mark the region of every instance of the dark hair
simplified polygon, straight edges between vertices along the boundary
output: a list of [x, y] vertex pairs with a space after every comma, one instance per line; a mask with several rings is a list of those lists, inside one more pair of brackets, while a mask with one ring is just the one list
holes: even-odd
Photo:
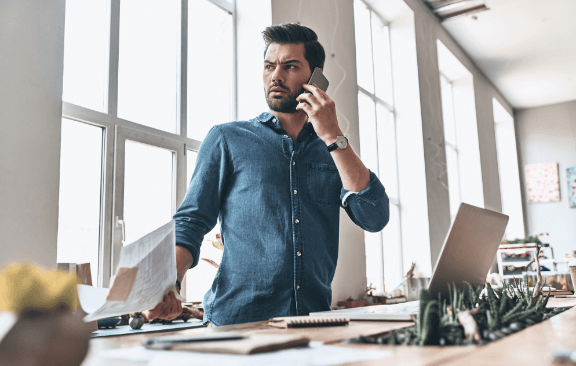
[[270, 44], [274, 43], [283, 44], [304, 44], [304, 55], [309, 64], [311, 73], [316, 67], [323, 68], [325, 60], [325, 52], [323, 46], [319, 43], [317, 34], [310, 28], [294, 23], [285, 23], [278, 25], [273, 25], [266, 28], [262, 33], [265, 43], [264, 58]]

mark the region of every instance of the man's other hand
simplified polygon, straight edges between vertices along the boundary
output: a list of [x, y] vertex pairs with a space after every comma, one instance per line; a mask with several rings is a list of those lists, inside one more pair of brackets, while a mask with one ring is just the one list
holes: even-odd
[[156, 319], [168, 320], [172, 320], [180, 316], [183, 311], [181, 301], [177, 299], [173, 291], [171, 291], [163, 297], [163, 301], [158, 304], [154, 309], [146, 311], [143, 313], [149, 321]]

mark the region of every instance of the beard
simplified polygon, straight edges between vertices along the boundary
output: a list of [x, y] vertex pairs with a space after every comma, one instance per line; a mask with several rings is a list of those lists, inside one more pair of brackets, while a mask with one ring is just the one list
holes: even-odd
[[[292, 92], [285, 86], [280, 83], [275, 83], [265, 90], [265, 95], [266, 101], [270, 109], [276, 112], [285, 113], [295, 113], [299, 111], [295, 109], [299, 103], [296, 99], [299, 95], [306, 90], [302, 87], [296, 92]], [[284, 96], [280, 97], [270, 97], [270, 89], [273, 87], [279, 87], [285, 90], [288, 93]]]

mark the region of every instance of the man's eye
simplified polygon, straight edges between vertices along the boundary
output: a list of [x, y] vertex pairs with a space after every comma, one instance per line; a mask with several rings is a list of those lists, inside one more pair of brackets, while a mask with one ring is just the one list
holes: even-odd
[[265, 69], [268, 70], [272, 69], [273, 66], [271, 65], [267, 65], [266, 64]]
[[287, 69], [295, 69], [298, 68], [294, 65], [289, 65], [288, 64]]

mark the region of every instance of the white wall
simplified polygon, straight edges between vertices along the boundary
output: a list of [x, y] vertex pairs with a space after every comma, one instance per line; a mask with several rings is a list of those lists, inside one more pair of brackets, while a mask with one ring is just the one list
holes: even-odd
[[[338, 117], [341, 128], [348, 137], [351, 145], [356, 152], [360, 151], [359, 141], [356, 66], [353, 3], [349, 0], [331, 0], [297, 1], [272, 0], [272, 20], [274, 24], [300, 21], [302, 25], [308, 26], [316, 32], [326, 52], [326, 60], [324, 70], [326, 76], [330, 82], [328, 93], [335, 102], [339, 111]], [[333, 304], [340, 300], [344, 300], [350, 296], [356, 298], [364, 293], [366, 288], [366, 263], [363, 231], [351, 222], [346, 213], [341, 209], [340, 244], [338, 265], [332, 287], [333, 291]], [[340, 89], [335, 88], [342, 82]]]
[[[516, 113], [515, 120], [519, 157], [520, 175], [522, 184], [524, 209], [527, 220], [526, 230], [527, 234], [550, 233], [544, 240], [553, 246], [556, 259], [563, 258], [565, 253], [576, 250], [576, 209], [569, 207], [567, 196], [567, 187], [566, 168], [576, 167], [576, 101], [564, 103], [535, 108], [520, 110]], [[527, 203], [526, 186], [524, 171], [524, 166], [528, 164], [557, 162], [559, 166], [560, 202], [540, 203]]]
[[[433, 159], [437, 152], [433, 145], [444, 142], [442, 119], [438, 57], [437, 40], [441, 41], [456, 58], [468, 69], [473, 78], [475, 104], [483, 188], [484, 207], [496, 211], [501, 211], [501, 205], [492, 101], [495, 97], [511, 114], [512, 108], [459, 46], [445, 30], [437, 19], [420, 0], [405, 0], [406, 4], [414, 11], [416, 30], [416, 39], [424, 145], [430, 237], [431, 262], [434, 266], [450, 225], [450, 217], [448, 193], [441, 183], [447, 184], [446, 175], [438, 180], [438, 168]], [[443, 150], [436, 159], [441, 163], [446, 163], [445, 153]]]
[[3, 0], [0, 9], [0, 252], [0, 267], [14, 261], [29, 261], [45, 267], [53, 267], [56, 263], [56, 250], [58, 207], [63, 61], [65, 0], [43, 1]]

